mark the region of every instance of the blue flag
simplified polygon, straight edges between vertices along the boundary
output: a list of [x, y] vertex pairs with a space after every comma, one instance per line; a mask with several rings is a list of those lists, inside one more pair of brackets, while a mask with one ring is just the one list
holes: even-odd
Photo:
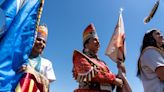
[[1, 55], [0, 62], [0, 91], [7, 92], [12, 90], [12, 87], [16, 85], [12, 83], [16, 83], [17, 80], [13, 78], [17, 78], [17, 72], [20, 66], [28, 61], [28, 57], [32, 49], [33, 43], [34, 43], [35, 35], [38, 23], [40, 17], [38, 17], [40, 5], [41, 5], [41, 0], [4, 0], [4, 1], [0, 7], [4, 12], [5, 14], [6, 19], [4, 27], [2, 31], [3, 31], [3, 34], [1, 34], [0, 39], [0, 57]]

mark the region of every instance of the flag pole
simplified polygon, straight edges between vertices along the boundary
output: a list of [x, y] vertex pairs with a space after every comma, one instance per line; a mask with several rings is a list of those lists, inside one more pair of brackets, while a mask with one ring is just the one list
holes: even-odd
[[[131, 88], [127, 80], [127, 78], [126, 78], [126, 70], [123, 70], [121, 68], [117, 67], [118, 68], [118, 76], [121, 77], [121, 79], [124, 81], [124, 84], [123, 86], [122, 89], [119, 89], [115, 91], [119, 91], [119, 92], [121, 91], [121, 92], [132, 92]], [[117, 64], [124, 64], [125, 59], [121, 60], [121, 61], [117, 61]], [[119, 14], [120, 13], [120, 16], [122, 16], [122, 13], [123, 13], [123, 8], [120, 8]], [[119, 21], [119, 25], [120, 25], [120, 21]], [[118, 50], [118, 49], [117, 49]], [[117, 51], [118, 52], [118, 51]], [[118, 55], [118, 54], [117, 54]]]
[[123, 8], [120, 8], [120, 14], [122, 14], [123, 10]]

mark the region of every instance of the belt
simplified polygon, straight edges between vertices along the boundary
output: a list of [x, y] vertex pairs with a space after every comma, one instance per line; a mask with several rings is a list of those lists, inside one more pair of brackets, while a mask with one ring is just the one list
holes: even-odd
[[107, 83], [102, 83], [104, 84], [100, 83], [102, 84], [95, 82], [82, 82], [80, 83], [79, 84], [79, 88], [82, 89], [88, 89], [99, 90], [103, 90], [107, 91], [112, 92], [112, 86], [111, 85]]

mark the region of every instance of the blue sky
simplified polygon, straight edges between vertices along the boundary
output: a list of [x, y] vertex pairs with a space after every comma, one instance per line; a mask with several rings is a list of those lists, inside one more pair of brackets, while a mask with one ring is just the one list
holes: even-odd
[[[54, 68], [57, 80], [51, 84], [51, 92], [73, 92], [74, 89], [78, 87], [78, 85], [75, 81], [72, 76], [72, 55], [74, 49], [82, 50], [82, 34], [87, 25], [91, 23], [95, 25], [96, 30], [100, 40], [100, 49], [98, 53], [100, 58], [106, 62], [110, 69], [113, 73], [117, 74], [117, 70], [116, 65], [112, 60], [105, 55], [105, 51], [112, 35], [118, 19], [119, 13], [119, 9], [123, 7], [123, 16], [125, 29], [127, 53], [125, 62], [127, 73], [127, 78], [132, 88], [133, 92], [143, 92], [142, 82], [136, 77], [137, 65], [137, 60], [139, 56], [139, 51], [144, 33], [149, 29], [154, 27], [160, 29], [163, 34], [164, 30], [164, 25], [163, 27], [164, 21], [164, 13], [162, 9], [164, 9], [164, 1], [161, 0], [159, 7], [153, 19], [146, 25], [143, 23], [143, 19], [148, 15], [154, 4], [156, 0], [45, 0], [45, 5], [41, 19], [41, 23], [46, 23], [49, 29], [49, 34], [47, 44], [47, 46], [44, 51], [43, 56], [51, 60], [53, 64], [53, 68]], [[0, 25], [3, 23], [1, 13], [0, 11]]]

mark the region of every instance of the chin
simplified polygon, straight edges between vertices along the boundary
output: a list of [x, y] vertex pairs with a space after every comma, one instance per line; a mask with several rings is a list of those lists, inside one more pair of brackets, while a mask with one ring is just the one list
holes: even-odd
[[37, 51], [38, 54], [42, 54], [42, 51]]
[[96, 53], [99, 51], [97, 50], [98, 51], [93, 51]]

